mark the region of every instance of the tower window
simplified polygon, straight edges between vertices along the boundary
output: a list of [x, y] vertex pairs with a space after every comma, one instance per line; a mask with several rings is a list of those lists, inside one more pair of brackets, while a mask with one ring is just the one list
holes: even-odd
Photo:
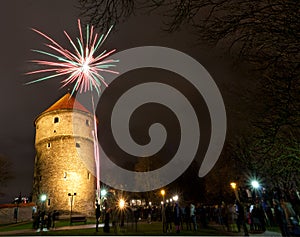
[[87, 179], [90, 180], [90, 172], [88, 172], [87, 175]]
[[88, 120], [86, 120], [86, 125], [89, 126], [90, 126], [90, 121]]
[[80, 144], [78, 143], [76, 143], [76, 147], [79, 148], [80, 148]]
[[68, 178], [67, 177], [67, 172], [64, 172], [64, 179]]
[[42, 176], [39, 176], [39, 181], [41, 181], [42, 180]]
[[56, 130], [54, 130], [54, 133], [56, 133]]
[[50, 148], [51, 147], [51, 143], [47, 143], [47, 148]]
[[50, 206], [50, 199], [48, 199], [48, 206]]
[[54, 118], [54, 123], [58, 123], [59, 122], [59, 118], [57, 117]]

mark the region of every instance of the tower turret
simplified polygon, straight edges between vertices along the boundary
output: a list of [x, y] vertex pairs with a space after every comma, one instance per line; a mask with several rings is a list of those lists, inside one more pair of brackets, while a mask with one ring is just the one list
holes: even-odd
[[[93, 117], [91, 113], [73, 97], [68, 93], [50, 107], [36, 118], [35, 123], [36, 132], [35, 141], [36, 154], [34, 172], [33, 199], [41, 208], [45, 208], [51, 210], [59, 210], [63, 212], [69, 212], [71, 207], [71, 202], [73, 199], [72, 208], [74, 213], [81, 213], [87, 215], [94, 215], [96, 180], [94, 176], [94, 158]], [[44, 193], [47, 198], [43, 204], [39, 199]]]

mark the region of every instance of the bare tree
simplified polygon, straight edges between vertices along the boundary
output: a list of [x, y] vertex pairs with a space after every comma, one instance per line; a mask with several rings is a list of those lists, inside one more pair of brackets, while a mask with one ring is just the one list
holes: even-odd
[[258, 137], [246, 138], [242, 138], [233, 147], [234, 153], [234, 157], [240, 167], [253, 176], [263, 178], [265, 183], [267, 183], [269, 188], [278, 188], [284, 190], [298, 189], [300, 186], [299, 180], [300, 176], [300, 147], [299, 138], [297, 138], [292, 134], [286, 134], [281, 137], [277, 136], [275, 140], [269, 141], [262, 136], [259, 140]]
[[250, 72], [253, 79], [258, 80], [258, 88], [261, 92], [261, 97], [252, 99], [259, 109], [254, 117], [252, 132], [236, 142], [232, 148], [232, 152], [244, 167], [251, 172], [258, 172], [267, 177], [269, 183], [285, 189], [292, 185], [300, 186], [294, 181], [299, 179], [299, 167], [300, 113], [300, 31], [300, 1], [296, 0], [172, 0], [133, 1], [99, 0], [94, 1], [80, 0], [83, 15], [87, 17], [91, 22], [101, 28], [107, 28], [107, 24], [117, 23], [138, 11], [146, 11], [160, 13], [167, 21], [166, 29], [170, 32], [176, 31], [182, 27], [190, 27], [198, 37], [199, 43], [229, 51], [234, 58], [249, 65], [252, 70]]
[[300, 107], [299, 91], [300, 87], [300, 49], [299, 45], [300, 31], [300, 2], [296, 0], [173, 0], [156, 0], [148, 1], [142, 0], [138, 1], [128, 0], [119, 1], [113, 0], [79, 0], [82, 11], [82, 15], [87, 17], [89, 21], [99, 27], [104, 28], [113, 23], [117, 23], [136, 12], [159, 10], [163, 17], [168, 19], [167, 29], [171, 32], [177, 30], [181, 27], [191, 26], [201, 43], [207, 44], [229, 50], [233, 56], [244, 62], [252, 65], [251, 77], [260, 78], [264, 96], [261, 101], [253, 101], [253, 103], [261, 103], [265, 105], [264, 112], [260, 116], [262, 121], [256, 121], [265, 127], [265, 131], [274, 137], [281, 126], [289, 125], [295, 127], [299, 127]]
[[121, 21], [125, 18], [133, 14], [134, 10], [134, 5], [135, 5], [133, 0], [95, 0], [97, 1], [91, 0], [79, 0], [79, 7], [82, 11], [81, 15], [88, 18], [89, 23], [103, 30], [107, 30], [111, 25], [115, 25]]

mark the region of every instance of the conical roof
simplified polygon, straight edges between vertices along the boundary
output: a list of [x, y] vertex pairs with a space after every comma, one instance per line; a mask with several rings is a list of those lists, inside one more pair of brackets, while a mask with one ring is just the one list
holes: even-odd
[[73, 109], [78, 110], [89, 113], [91, 112], [87, 109], [72, 96], [70, 95], [72, 94], [68, 93], [65, 95], [51, 106], [46, 110], [42, 113], [53, 111], [55, 110], [66, 109]]

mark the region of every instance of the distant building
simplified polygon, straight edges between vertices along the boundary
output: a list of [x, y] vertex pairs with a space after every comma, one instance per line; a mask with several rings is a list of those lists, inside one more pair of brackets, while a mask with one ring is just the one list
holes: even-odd
[[[35, 121], [36, 134], [35, 139], [36, 154], [34, 171], [33, 200], [39, 207], [48, 210], [57, 210], [65, 214], [70, 212], [71, 204], [71, 200], [73, 200], [72, 205], [73, 214], [78, 213], [88, 215], [94, 215], [95, 210], [94, 207], [96, 195], [96, 179], [93, 174], [94, 166], [93, 120], [93, 116], [87, 109], [68, 93], [37, 117]], [[41, 201], [42, 194], [46, 200]]]

